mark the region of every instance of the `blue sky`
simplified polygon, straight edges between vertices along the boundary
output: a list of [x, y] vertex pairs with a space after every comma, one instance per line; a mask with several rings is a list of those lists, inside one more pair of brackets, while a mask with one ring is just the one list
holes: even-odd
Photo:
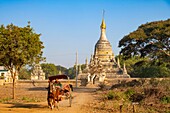
[[76, 51], [78, 51], [78, 60], [79, 64], [84, 64], [86, 58], [90, 59], [90, 55], [94, 53], [94, 47], [100, 36], [100, 26], [102, 19], [102, 12], [103, 8], [105, 11], [106, 33], [107, 37], [111, 44], [114, 54], [118, 55], [120, 48], [118, 48], [118, 44], [119, 40], [123, 38], [123, 36], [127, 35], [137, 29], [138, 26], [147, 22], [170, 19], [170, 0], [0, 0], [0, 25], [2, 24], [6, 25], [12, 23], [16, 25], [21, 27], [26, 26], [28, 21], [31, 21], [31, 25], [34, 29], [36, 33], [41, 33], [41, 39], [43, 42], [45, 47], [43, 56], [46, 57], [46, 63], [53, 63], [56, 65], [60, 65], [68, 68], [74, 66], [76, 59]]

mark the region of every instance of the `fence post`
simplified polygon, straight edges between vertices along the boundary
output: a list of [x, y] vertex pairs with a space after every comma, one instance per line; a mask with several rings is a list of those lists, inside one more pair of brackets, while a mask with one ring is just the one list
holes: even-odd
[[136, 109], [135, 105], [140, 104], [137, 102], [132, 102], [133, 108], [133, 113], [136, 113]]
[[122, 113], [123, 104], [120, 104], [120, 113]]

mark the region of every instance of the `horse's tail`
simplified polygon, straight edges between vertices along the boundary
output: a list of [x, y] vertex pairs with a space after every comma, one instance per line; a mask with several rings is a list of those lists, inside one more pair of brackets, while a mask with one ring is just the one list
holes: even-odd
[[70, 84], [69, 85], [71, 89], [72, 92], [73, 90], [73, 86], [74, 85]]

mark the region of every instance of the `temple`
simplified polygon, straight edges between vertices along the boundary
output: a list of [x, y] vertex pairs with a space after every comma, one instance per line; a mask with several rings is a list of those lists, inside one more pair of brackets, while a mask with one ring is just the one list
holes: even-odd
[[[114, 54], [112, 50], [112, 47], [106, 36], [106, 25], [104, 19], [102, 19], [102, 22], [100, 27], [101, 29], [101, 33], [100, 37], [95, 46], [94, 53], [94, 55], [91, 55], [90, 61], [89, 64], [87, 58], [85, 62], [86, 66], [86, 68], [78, 74], [78, 78], [82, 81], [82, 84], [95, 84], [101, 82], [107, 81], [115, 78], [127, 78], [131, 77], [127, 74], [127, 71], [124, 63], [124, 67], [122, 69], [119, 63], [119, 59], [115, 60], [115, 58]], [[80, 68], [79, 71], [81, 68], [80, 66]]]
[[31, 80], [45, 80], [45, 74], [42, 69], [40, 65], [41, 64], [35, 64], [33, 70], [31, 74]]

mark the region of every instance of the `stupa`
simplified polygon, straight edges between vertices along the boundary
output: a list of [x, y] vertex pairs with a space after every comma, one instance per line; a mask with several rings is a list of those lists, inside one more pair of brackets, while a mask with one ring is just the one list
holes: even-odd
[[112, 47], [106, 36], [106, 25], [104, 19], [102, 19], [102, 22], [100, 27], [101, 29], [101, 33], [100, 37], [95, 46], [94, 53], [94, 55], [91, 55], [90, 61], [89, 64], [87, 58], [86, 61], [86, 67], [82, 72], [78, 74], [78, 80], [79, 78], [82, 82], [82, 85], [85, 80], [88, 83], [94, 84], [97, 82], [102, 82], [106, 81], [110, 79], [117, 78], [127, 78], [131, 77], [127, 74], [127, 71], [124, 64], [124, 68], [121, 68], [119, 63], [119, 59], [115, 60], [115, 58], [114, 54], [112, 50]]

